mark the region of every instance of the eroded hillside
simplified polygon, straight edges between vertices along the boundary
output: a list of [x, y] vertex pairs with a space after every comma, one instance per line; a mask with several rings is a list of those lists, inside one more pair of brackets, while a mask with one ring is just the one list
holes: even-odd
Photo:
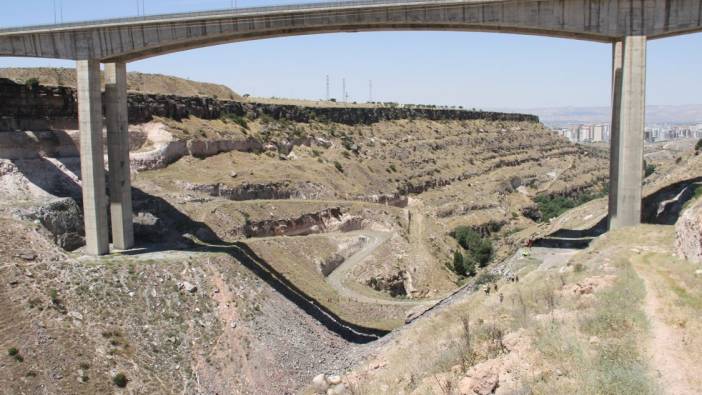
[[[384, 371], [395, 340], [405, 345], [404, 333], [433, 320], [436, 304], [466, 285], [447, 301], [470, 295], [475, 286], [517, 272], [507, 260], [526, 240], [558, 230], [568, 215], [543, 223], [537, 197], [591, 198], [603, 195], [608, 167], [606, 150], [574, 145], [544, 128], [533, 117], [511, 114], [396, 108], [306, 108], [287, 105], [225, 102], [210, 99], [149, 95], [130, 95], [130, 114], [138, 120], [129, 127], [137, 249], [99, 259], [83, 257], [79, 159], [71, 90], [24, 87], [23, 95], [12, 102], [16, 117], [0, 125], [32, 125], [36, 100], [49, 100], [36, 131], [0, 131], [0, 191], [6, 197], [0, 205], [4, 234], [2, 277], [11, 279], [0, 286], [4, 304], [1, 346], [18, 351], [0, 364], [14, 392], [47, 388], [52, 392], [85, 393], [108, 392], [117, 387], [112, 381], [120, 372], [128, 378], [127, 391], [155, 393], [285, 393], [304, 389], [318, 373], [347, 373], [371, 357], [370, 370]], [[363, 377], [362, 369], [344, 378], [350, 387], [394, 390], [430, 391], [435, 380], [419, 366], [405, 371], [414, 376]], [[463, 225], [492, 249], [473, 277], [455, 271], [453, 253], [464, 250], [451, 234]], [[656, 161], [663, 170], [650, 178], [651, 189], [666, 175], [688, 173], [667, 156]], [[475, 311], [501, 311], [492, 300], [474, 299]], [[486, 348], [477, 352], [474, 363], [502, 353]], [[441, 336], [430, 334], [436, 353], [446, 349]], [[492, 337], [488, 318], [480, 317], [479, 330]], [[597, 221], [598, 214], [579, 215], [580, 222]], [[539, 305], [539, 295], [525, 304]], [[546, 253], [552, 263], [562, 258]], [[602, 198], [587, 207], [601, 207]], [[533, 314], [545, 314], [537, 305]]]

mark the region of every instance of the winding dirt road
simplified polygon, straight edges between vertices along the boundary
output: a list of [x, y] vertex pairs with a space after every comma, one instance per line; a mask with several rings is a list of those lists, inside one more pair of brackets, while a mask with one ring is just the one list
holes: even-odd
[[345, 282], [354, 267], [360, 264], [369, 257], [381, 246], [392, 237], [392, 233], [388, 232], [372, 231], [353, 231], [344, 235], [358, 235], [368, 238], [362, 249], [348, 258], [325, 279], [341, 296], [360, 302], [372, 304], [395, 305], [430, 305], [436, 302], [436, 300], [394, 300], [387, 298], [375, 297], [360, 293], [353, 289], [346, 286]]

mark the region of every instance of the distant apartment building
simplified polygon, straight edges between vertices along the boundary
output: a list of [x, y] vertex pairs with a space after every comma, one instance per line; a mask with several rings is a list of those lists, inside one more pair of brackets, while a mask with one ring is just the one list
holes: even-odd
[[[574, 143], [588, 143], [609, 142], [611, 138], [611, 129], [609, 124], [604, 123], [600, 124], [585, 124], [557, 129], [554, 131]], [[674, 126], [668, 125], [653, 125], [645, 128], [645, 141], [649, 143], [679, 139], [702, 138], [702, 123], [690, 125], [678, 125]]]
[[610, 128], [609, 124], [584, 124], [568, 128], [564, 128], [556, 130], [558, 134], [567, 138], [574, 143], [586, 143], [605, 142], [609, 141], [610, 135]]

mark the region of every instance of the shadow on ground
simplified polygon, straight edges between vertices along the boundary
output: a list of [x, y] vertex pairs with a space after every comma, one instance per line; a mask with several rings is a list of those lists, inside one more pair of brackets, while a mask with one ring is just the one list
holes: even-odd
[[[642, 203], [642, 222], [646, 224], [669, 225], [674, 225], [677, 221], [688, 201], [693, 198], [697, 187], [702, 186], [702, 177], [697, 177], [675, 183], [661, 189], [645, 197]], [[595, 238], [607, 232], [608, 226], [606, 216], [596, 224], [590, 228], [581, 230], [561, 229], [549, 235], [534, 241], [533, 245], [539, 247], [574, 249], [586, 249]]]
[[[266, 283], [328, 329], [348, 341], [355, 343], [366, 343], [375, 341], [389, 332], [383, 330], [361, 326], [345, 321], [284, 277], [243, 242], [231, 243], [221, 240], [208, 225], [194, 220], [164, 199], [147, 193], [137, 188], [132, 188], [133, 208], [136, 217], [135, 226], [135, 236], [138, 246], [132, 251], [126, 252], [125, 255], [157, 251], [180, 250], [221, 253], [230, 255]], [[53, 196], [75, 198], [80, 204], [81, 196], [80, 186], [47, 159], [37, 159], [31, 164], [27, 161], [18, 161], [14, 162], [27, 179]], [[74, 166], [70, 170], [76, 174], [81, 172]], [[37, 174], [37, 168], [41, 169], [42, 174]]]

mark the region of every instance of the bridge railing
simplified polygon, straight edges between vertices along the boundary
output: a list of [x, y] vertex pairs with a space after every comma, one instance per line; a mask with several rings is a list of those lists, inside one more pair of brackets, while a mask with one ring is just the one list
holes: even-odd
[[439, 3], [443, 4], [458, 3], [467, 3], [475, 0], [348, 0], [344, 1], [331, 1], [295, 4], [239, 8], [233, 8], [204, 11], [186, 12], [133, 17], [107, 19], [72, 22], [60, 24], [48, 24], [7, 28], [0, 29], [0, 34], [22, 33], [39, 30], [67, 29], [101, 25], [143, 22], [157, 22], [174, 19], [185, 18], [204, 18], [230, 15], [234, 16], [251, 15], [276, 12], [312, 10], [323, 8], [349, 8], [366, 6], [409, 5]]

